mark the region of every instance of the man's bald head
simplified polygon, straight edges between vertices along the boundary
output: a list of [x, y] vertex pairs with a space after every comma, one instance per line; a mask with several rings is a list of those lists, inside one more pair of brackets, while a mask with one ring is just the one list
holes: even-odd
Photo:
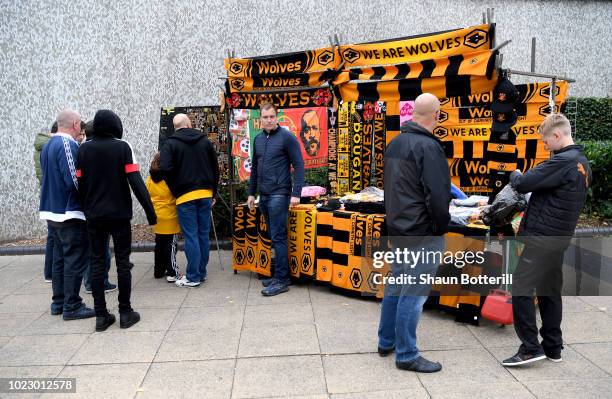
[[65, 109], [59, 113], [57, 117], [57, 121], [58, 131], [69, 134], [75, 138], [79, 136], [81, 131], [81, 118], [79, 113], [71, 109]]
[[173, 125], [175, 130], [177, 130], [183, 128], [190, 128], [192, 127], [190, 118], [185, 114], [178, 114], [174, 116], [173, 121]]
[[440, 106], [439, 100], [433, 94], [427, 93], [423, 93], [416, 98], [415, 100], [413, 112], [413, 121], [431, 132], [437, 126], [438, 122]]

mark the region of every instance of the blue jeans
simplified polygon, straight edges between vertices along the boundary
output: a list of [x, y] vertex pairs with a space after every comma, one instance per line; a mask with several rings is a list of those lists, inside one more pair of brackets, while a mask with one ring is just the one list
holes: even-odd
[[[416, 333], [423, 305], [427, 299], [432, 284], [419, 284], [419, 275], [435, 276], [438, 264], [420, 261], [412, 269], [409, 265], [392, 262], [391, 271], [393, 278], [402, 275], [416, 276], [416, 284], [386, 284], [384, 297], [382, 302], [381, 315], [378, 333], [379, 339], [378, 347], [386, 349], [395, 347], [396, 357], [396, 362], [408, 362], [415, 359], [419, 356]], [[408, 248], [416, 252], [425, 251], [444, 251], [444, 241], [443, 237], [428, 237], [427, 241], [413, 247]], [[402, 246], [397, 247], [403, 250]]]
[[275, 265], [273, 277], [282, 282], [289, 282], [288, 248], [287, 239], [287, 225], [290, 197], [283, 195], [260, 195], [259, 208], [263, 212], [266, 223], [269, 227], [271, 240], [275, 253]]
[[207, 275], [207, 266], [209, 258], [209, 239], [211, 216], [212, 198], [203, 198], [190, 201], [177, 205], [177, 213], [180, 225], [185, 241], [185, 252], [187, 260], [186, 277], [190, 282], [201, 282]]
[[53, 240], [54, 244], [52, 278], [52, 288], [53, 294], [51, 307], [53, 311], [71, 312], [79, 309], [84, 306], [82, 299], [79, 294], [82, 278], [85, 270], [89, 262], [90, 250], [85, 221], [75, 221], [73, 219], [63, 223], [54, 225], [54, 231]]
[[53, 237], [54, 235], [54, 228], [47, 222], [47, 229], [48, 231], [45, 252], [44, 277], [45, 280], [52, 280], [52, 275], [53, 255], [54, 241]]
[[[111, 263], [111, 253], [109, 244], [110, 240], [110, 236], [108, 241], [107, 239], [104, 251], [105, 251], [105, 255], [104, 262], [105, 266], [104, 283], [105, 289], [110, 283], [109, 278], [109, 274]], [[84, 274], [83, 281], [84, 285], [87, 290], [91, 290], [91, 280], [92, 282], [91, 273], [91, 258], [90, 260]]]

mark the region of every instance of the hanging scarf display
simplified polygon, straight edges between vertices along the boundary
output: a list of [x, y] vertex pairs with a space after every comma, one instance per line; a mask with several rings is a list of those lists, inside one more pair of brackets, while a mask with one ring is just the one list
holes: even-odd
[[250, 58], [231, 58], [224, 59], [224, 66], [229, 77], [255, 77], [272, 76], [284, 74], [314, 72], [324, 71], [330, 69], [337, 69], [341, 62], [339, 52], [334, 48], [322, 48], [314, 50]]
[[[490, 191], [489, 182], [489, 171], [487, 163], [484, 159], [469, 159], [448, 159], [451, 176], [451, 182], [463, 191], [472, 193], [479, 192], [485, 193]], [[546, 159], [520, 159], [519, 157], [513, 170], [518, 168], [524, 171], [529, 170]], [[510, 167], [503, 166], [508, 170]]]
[[337, 195], [338, 191], [337, 169], [338, 161], [337, 151], [338, 147], [338, 127], [336, 114], [332, 108], [327, 108], [328, 122], [328, 177], [331, 195]]
[[[439, 122], [441, 126], [473, 125], [488, 124], [492, 124], [492, 113], [490, 104], [477, 106], [456, 108], [444, 108], [440, 110], [440, 117]], [[550, 106], [546, 103], [521, 103], [515, 104], [514, 108], [517, 114], [517, 123], [531, 123], [529, 122], [541, 123], [550, 112]], [[559, 107], [555, 106], [555, 112], [559, 112]]]
[[271, 254], [272, 248], [272, 244], [270, 232], [265, 220], [264, 214], [257, 207], [258, 221], [259, 219], [258, 230], [258, 242], [257, 247], [258, 253], [258, 257], [253, 271], [261, 275], [269, 277], [273, 275], [272, 259]]
[[232, 93], [226, 98], [226, 103], [230, 108], [249, 109], [258, 109], [263, 103], [272, 103], [279, 108], [317, 107], [326, 106], [330, 106], [332, 102], [332, 94], [328, 88], [313, 88], [311, 89], [306, 89], [286, 90], [262, 93]]
[[[518, 91], [518, 100], [517, 104], [522, 103], [544, 103], [541, 105], [546, 105], [549, 103], [551, 82], [538, 82], [540, 83], [520, 84], [515, 86]], [[441, 101], [441, 108], [447, 108], [482, 106], [486, 106], [491, 104], [493, 100], [493, 90], [465, 96], [443, 99]], [[569, 86], [567, 81], [556, 81], [555, 102], [558, 105], [566, 101]]]
[[362, 170], [362, 157], [364, 121], [364, 104], [360, 103], [350, 102], [350, 108], [349, 134], [350, 142], [350, 162], [349, 185], [349, 191], [357, 193], [363, 189]]
[[349, 133], [350, 103], [346, 102], [342, 102], [338, 111], [338, 136], [337, 167], [338, 195], [342, 195], [350, 190], [349, 180], [350, 166], [350, 135]]
[[284, 88], [293, 88], [320, 87], [332, 79], [337, 75], [337, 71], [327, 71], [325, 72], [301, 73], [262, 77], [232, 77], [228, 78], [228, 84], [230, 93], [238, 92], [269, 91]]
[[439, 98], [458, 96], [467, 93], [475, 93], [492, 90], [496, 82], [495, 72], [490, 80], [485, 76], [473, 76], [469, 75], [463, 76], [452, 75], [418, 79], [366, 82], [347, 82], [333, 88], [336, 93], [343, 101], [376, 101], [381, 100], [387, 102], [415, 100], [420, 94], [430, 93]]
[[466, 53], [443, 58], [431, 59], [409, 63], [363, 68], [356, 68], [340, 71], [332, 82], [333, 85], [339, 85], [346, 82], [354, 80], [367, 81], [382, 81], [412, 79], [424, 79], [433, 77], [450, 76], [486, 76], [491, 77], [494, 69], [495, 52], [488, 50]]
[[[491, 125], [481, 124], [476, 125], [467, 125], [463, 126], [459, 125], [453, 126], [439, 126], [434, 129], [433, 134], [441, 140], [444, 141], [448, 141], [460, 139], [464, 141], [489, 141], [491, 134]], [[512, 133], [516, 135], [518, 140], [533, 139], [538, 137], [538, 128], [540, 124], [539, 122], [525, 122], [514, 125], [511, 129]]]
[[384, 153], [386, 149], [386, 109], [384, 103], [378, 102], [378, 107], [375, 108], [374, 119], [374, 163], [375, 185], [377, 188], [384, 189]]
[[[507, 144], [502, 143], [501, 150], [492, 137], [490, 141], [470, 141], [454, 140], [442, 142], [445, 152], [447, 158], [461, 158], [474, 159], [483, 158], [485, 151], [492, 151], [496, 149], [501, 152], [510, 151], [512, 147]], [[548, 158], [550, 152], [544, 149], [544, 145], [539, 139], [528, 139], [526, 140], [517, 141], [513, 147], [518, 151], [517, 158], [537, 159]]]
[[390, 40], [372, 43], [342, 45], [340, 51], [346, 68], [365, 66], [385, 65], [411, 62], [429, 59], [447, 57], [473, 51], [477, 49], [491, 49], [494, 37], [494, 24], [488, 25], [483, 24], [466, 28]]

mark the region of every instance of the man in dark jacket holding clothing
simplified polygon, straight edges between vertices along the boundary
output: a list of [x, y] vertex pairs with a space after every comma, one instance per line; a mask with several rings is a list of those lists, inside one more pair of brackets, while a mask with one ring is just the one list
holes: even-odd
[[[581, 146], [575, 145], [571, 135], [571, 127], [567, 118], [561, 114], [551, 114], [545, 118], [539, 129], [541, 138], [547, 150], [552, 151], [552, 157], [523, 174], [518, 170], [510, 175], [510, 184], [520, 193], [532, 193], [519, 229], [519, 235], [525, 247], [513, 276], [513, 295], [512, 302], [515, 330], [522, 343], [516, 355], [503, 361], [503, 366], [517, 366], [545, 359], [555, 362], [561, 362], [562, 340], [561, 326], [562, 314], [562, 269], [564, 253], [573, 235], [581, 211], [585, 203], [588, 189], [592, 181], [592, 173]], [[539, 343], [533, 292], [537, 295], [542, 324], [540, 331], [543, 342]]]
[[189, 117], [184, 114], [177, 114], [173, 119], [175, 133], [169, 137], [161, 150], [160, 157], [160, 167], [169, 188], [176, 199], [177, 211], [179, 222], [185, 241], [185, 250], [187, 261], [186, 275], [176, 281], [176, 285], [182, 287], [197, 287], [207, 279], [207, 266], [209, 258], [209, 236], [211, 220], [211, 211], [216, 193], [219, 179], [219, 171], [216, 152], [213, 145], [200, 130], [193, 129]]
[[140, 320], [140, 315], [132, 309], [130, 301], [131, 293], [131, 266], [129, 258], [131, 251], [131, 233], [132, 203], [130, 187], [145, 211], [149, 225], [156, 225], [156, 215], [146, 187], [139, 172], [139, 167], [130, 144], [121, 139], [123, 131], [121, 120], [115, 113], [109, 110], [99, 110], [94, 117], [93, 126], [93, 139], [82, 144], [78, 152], [77, 174], [79, 181], [79, 193], [87, 220], [87, 228], [91, 249], [91, 260], [90, 265], [92, 292], [96, 317], [96, 331], [104, 331], [115, 322], [115, 316], [108, 312], [105, 299], [104, 276], [106, 271], [105, 260], [110, 235], [113, 239], [117, 269], [119, 293], [118, 297], [121, 328], [129, 328]]
[[[387, 228], [393, 250], [416, 252], [441, 252], [444, 248], [443, 234], [447, 231], [449, 221], [450, 175], [444, 151], [440, 142], [432, 133], [438, 123], [440, 108], [439, 100], [431, 94], [425, 93], [415, 99], [413, 121], [405, 122], [401, 127], [401, 133], [390, 142], [385, 152], [384, 167], [385, 202]], [[412, 263], [402, 263], [405, 259], [396, 259], [391, 265], [392, 276], [396, 278], [414, 278], [413, 283], [386, 284], [380, 319], [378, 351], [382, 357], [396, 351], [396, 366], [400, 369], [429, 373], [441, 370], [441, 365], [421, 357], [416, 344], [416, 332], [422, 309], [432, 285], [420, 281], [421, 276], [435, 277], [437, 266], [428, 256]]]
[[[272, 245], [274, 249], [276, 262], [273, 277], [262, 281], [264, 288], [261, 295], [272, 296], [288, 291], [289, 279], [287, 236], [287, 223], [289, 206], [297, 205], [300, 201], [301, 192], [304, 181], [304, 164], [298, 140], [293, 134], [277, 124], [277, 109], [273, 104], [268, 103], [261, 106], [261, 123], [263, 130], [255, 137], [254, 144], [249, 188], [248, 207], [253, 210], [255, 199], [255, 195], [259, 190], [260, 196], [259, 206], [270, 229]], [[294, 181], [292, 189], [291, 172], [291, 165], [294, 169]]]

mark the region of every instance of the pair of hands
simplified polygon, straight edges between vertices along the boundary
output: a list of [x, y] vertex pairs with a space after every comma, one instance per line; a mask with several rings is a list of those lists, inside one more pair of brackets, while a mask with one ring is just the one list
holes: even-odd
[[[247, 203], [249, 210], [253, 210], [255, 206], [255, 197], [253, 196], [248, 196]], [[290, 200], [290, 207], [292, 207], [300, 204], [300, 198], [292, 196]]]

